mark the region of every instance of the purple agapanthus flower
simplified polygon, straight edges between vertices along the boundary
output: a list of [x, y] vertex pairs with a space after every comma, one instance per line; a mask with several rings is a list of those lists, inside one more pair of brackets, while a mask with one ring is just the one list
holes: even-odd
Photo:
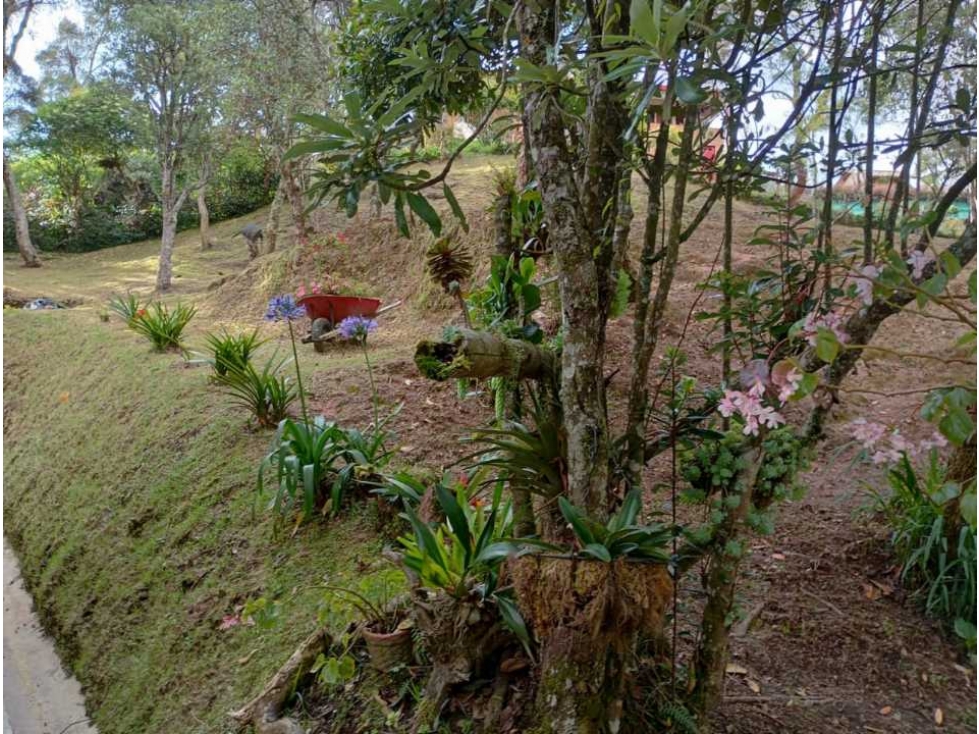
[[351, 316], [342, 320], [338, 326], [338, 329], [342, 338], [348, 340], [366, 340], [367, 336], [378, 328], [376, 320], [360, 316]]
[[267, 311], [264, 317], [266, 321], [282, 321], [289, 322], [299, 320], [306, 316], [306, 311], [304, 307], [297, 304], [291, 293], [273, 297], [269, 302]]

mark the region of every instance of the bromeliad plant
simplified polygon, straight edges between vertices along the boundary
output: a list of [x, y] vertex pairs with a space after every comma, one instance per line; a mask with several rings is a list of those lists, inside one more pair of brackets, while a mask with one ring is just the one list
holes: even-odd
[[301, 506], [303, 519], [310, 519], [318, 507], [326, 514], [336, 514], [340, 509], [346, 491], [355, 485], [375, 482], [378, 472], [388, 461], [392, 453], [383, 448], [384, 431], [379, 431], [367, 437], [356, 429], [344, 429], [320, 415], [307, 424], [286, 419], [279, 424], [272, 448], [260, 465], [257, 487], [259, 497], [265, 496], [265, 476], [267, 471], [275, 469], [275, 490], [270, 505], [276, 515], [280, 517]]
[[[273, 427], [286, 418], [289, 408], [297, 397], [297, 390], [288, 377], [280, 373], [287, 360], [277, 360], [273, 357], [259, 370], [248, 360], [242, 365], [224, 362], [224, 374], [217, 373], [215, 379], [222, 388], [239, 404], [251, 412], [261, 427]], [[214, 367], [217, 372], [217, 362]]]
[[139, 297], [131, 293], [127, 293], [125, 296], [117, 295], [112, 296], [108, 303], [108, 309], [118, 315], [127, 325], [131, 325], [134, 319], [140, 314], [145, 312], [145, 305], [140, 301]]
[[164, 352], [170, 350], [183, 350], [181, 338], [184, 329], [196, 313], [196, 307], [178, 303], [171, 309], [164, 304], [157, 302], [146, 308], [141, 308], [137, 310], [134, 316], [128, 323], [133, 330], [149, 339], [157, 352]]
[[[499, 586], [501, 569], [504, 560], [519, 549], [507, 539], [511, 536], [512, 514], [509, 504], [501, 505], [502, 487], [498, 482], [489, 506], [476, 496], [470, 497], [467, 485], [458, 484], [453, 492], [441, 481], [435, 488], [437, 502], [447, 518], [434, 529], [420, 519], [412, 507], [408, 506], [404, 515], [412, 526], [413, 534], [400, 537], [405, 566], [415, 573], [423, 586], [442, 591], [459, 600], [474, 596], [481, 600], [495, 603], [504, 622], [525, 646], [529, 646], [530, 639], [526, 625], [510, 593]], [[481, 475], [477, 473], [468, 483], [468, 487], [479, 487]]]
[[249, 364], [256, 351], [266, 341], [260, 337], [257, 328], [249, 333], [231, 334], [225, 329], [218, 333], [208, 333], [205, 338], [207, 353], [202, 356], [201, 362], [211, 365], [216, 379], [224, 378], [231, 369], [242, 370]]
[[674, 534], [670, 526], [664, 524], [638, 525], [642, 502], [641, 491], [635, 488], [626, 495], [622, 508], [604, 524], [591, 519], [581, 510], [575, 507], [563, 496], [557, 499], [562, 514], [571, 527], [582, 555], [607, 563], [623, 558], [669, 563], [671, 559], [670, 546]]

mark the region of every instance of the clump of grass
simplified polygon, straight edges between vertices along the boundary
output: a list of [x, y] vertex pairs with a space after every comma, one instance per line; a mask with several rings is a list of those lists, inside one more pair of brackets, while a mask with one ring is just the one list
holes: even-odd
[[964, 629], [962, 621], [974, 627], [976, 616], [976, 565], [977, 551], [976, 530], [968, 516], [968, 488], [947, 480], [946, 469], [940, 461], [937, 452], [932, 451], [926, 465], [919, 471], [905, 454], [897, 464], [888, 471], [889, 496], [876, 495], [877, 507], [883, 514], [892, 531], [891, 540], [901, 566], [901, 577], [921, 602], [926, 612], [956, 626], [960, 630]]
[[170, 350], [182, 350], [181, 336], [187, 325], [196, 313], [196, 307], [178, 303], [171, 309], [164, 304], [157, 302], [146, 308], [141, 308], [137, 310], [134, 316], [128, 323], [133, 330], [149, 339], [157, 352], [164, 352]]

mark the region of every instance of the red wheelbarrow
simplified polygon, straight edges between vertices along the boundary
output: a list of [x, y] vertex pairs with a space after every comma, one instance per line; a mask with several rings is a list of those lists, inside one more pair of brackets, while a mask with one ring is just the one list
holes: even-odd
[[353, 316], [371, 318], [401, 305], [400, 300], [381, 308], [381, 299], [328, 294], [306, 296], [297, 302], [304, 307], [312, 323], [310, 333], [302, 339], [302, 343], [312, 343], [316, 352], [325, 352], [327, 342], [337, 336], [339, 332], [336, 328], [344, 319]]

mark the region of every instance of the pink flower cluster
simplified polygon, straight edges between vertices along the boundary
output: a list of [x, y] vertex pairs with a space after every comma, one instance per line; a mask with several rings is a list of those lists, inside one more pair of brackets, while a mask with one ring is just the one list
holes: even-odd
[[865, 265], [861, 269], [855, 283], [857, 295], [862, 304], [869, 307], [873, 302], [873, 290], [874, 282], [879, 276], [881, 272], [881, 268], [875, 265]]
[[309, 295], [318, 295], [324, 292], [319, 283], [313, 283], [307, 291], [306, 283], [302, 283], [297, 289], [295, 294], [297, 299], [301, 299]]
[[848, 335], [845, 330], [845, 321], [844, 317], [834, 311], [820, 315], [810, 312], [806, 318], [802, 330], [802, 335], [811, 346], [815, 346], [817, 342], [818, 328], [826, 328], [833, 332], [839, 342], [842, 344], [848, 341]]
[[871, 461], [875, 464], [893, 463], [900, 460], [902, 455], [913, 458], [926, 453], [933, 448], [940, 448], [947, 445], [947, 440], [937, 431], [930, 437], [916, 443], [901, 435], [898, 429], [890, 429], [885, 425], [860, 418], [850, 422], [853, 437], [870, 455]]
[[916, 280], [920, 279], [924, 275], [924, 270], [927, 265], [935, 260], [934, 255], [929, 251], [916, 250], [912, 252], [906, 261], [912, 268], [912, 278]]
[[[774, 408], [764, 403], [765, 393], [765, 381], [760, 375], [756, 375], [750, 388], [745, 392], [738, 390], [725, 390], [723, 398], [717, 408], [718, 412], [726, 418], [737, 415], [744, 421], [744, 427], [741, 432], [748, 436], [757, 436], [761, 428], [777, 428], [785, 423], [785, 418]], [[802, 373], [793, 367], [787, 370], [777, 370], [772, 373], [772, 384], [778, 388], [778, 401], [781, 406], [794, 394], [802, 380]]]

